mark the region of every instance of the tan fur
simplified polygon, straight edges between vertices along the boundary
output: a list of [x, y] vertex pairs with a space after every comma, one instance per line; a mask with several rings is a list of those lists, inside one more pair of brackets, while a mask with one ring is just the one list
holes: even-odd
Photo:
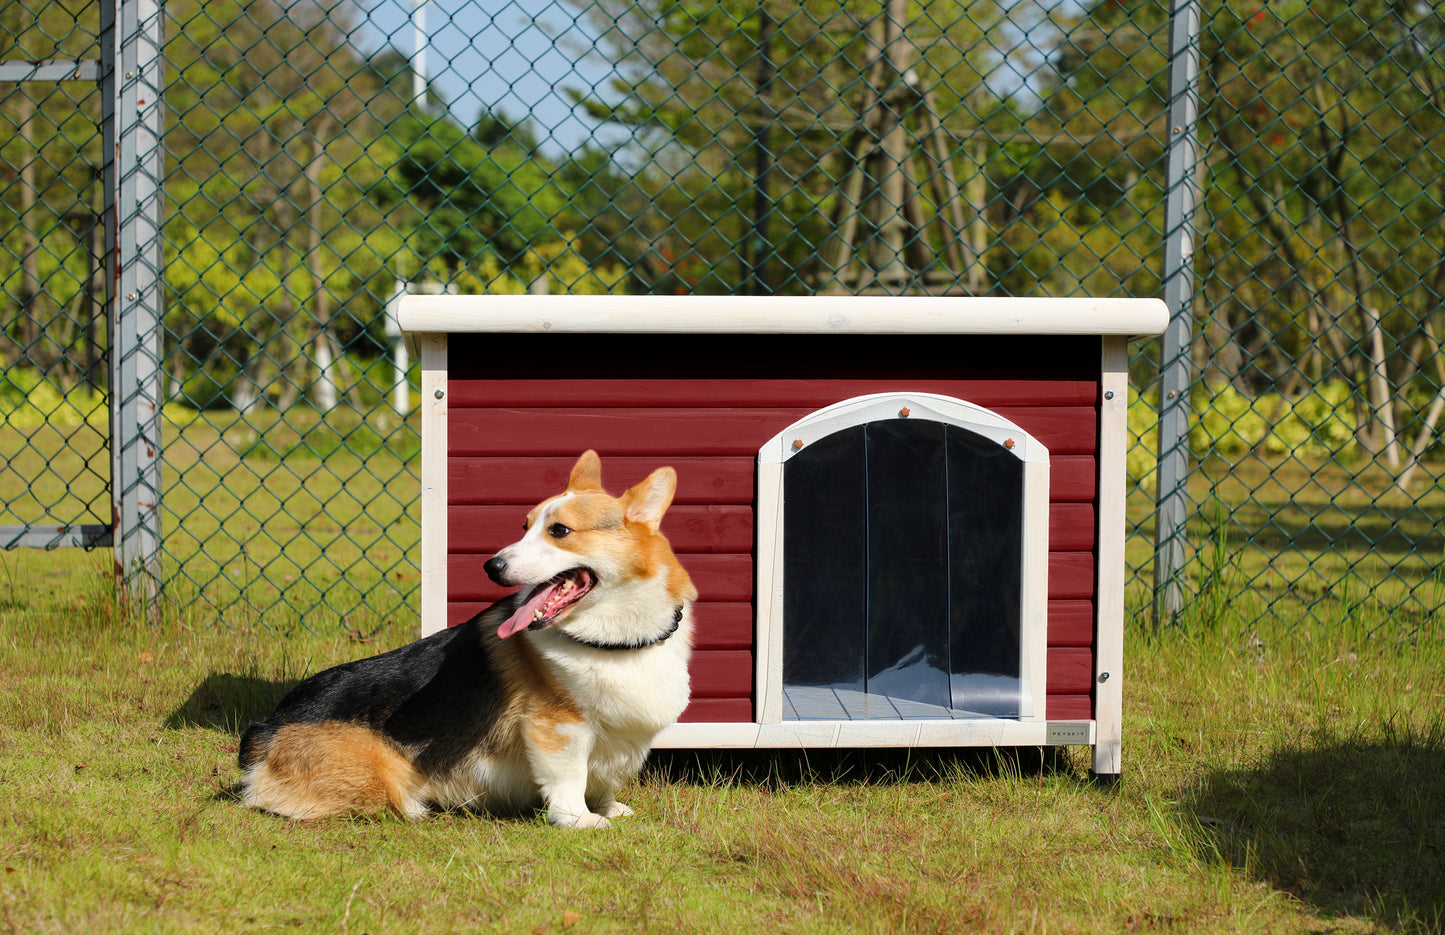
[[421, 777], [393, 743], [366, 727], [333, 721], [314, 724], [299, 723], [282, 726], [265, 746], [265, 756], [253, 769], [247, 787], [246, 803], [294, 819], [314, 819], [375, 812], [386, 808], [403, 815], [412, 814], [416, 789], [421, 785]]
[[[590, 460], [584, 455], [572, 472], [565, 495], [544, 501], [530, 512], [526, 522], [527, 529], [545, 512], [549, 522], [560, 522], [573, 530], [573, 534], [555, 543], [558, 548], [583, 556], [605, 554], [629, 566], [630, 576], [655, 578], [668, 581], [668, 595], [676, 602], [697, 600], [697, 591], [659, 529], [661, 518], [671, 504], [676, 482], [676, 472], [670, 467], [661, 468], [616, 499], [606, 494], [600, 486], [600, 463], [594, 455]], [[620, 523], [626, 535], [619, 537], [614, 533]]]
[[565, 749], [568, 742], [558, 726], [585, 722], [585, 716], [572, 696], [565, 691], [542, 661], [535, 648], [525, 640], [512, 640], [501, 643], [493, 662], [498, 664], [499, 676], [507, 686], [507, 694], [512, 700], [503, 713], [493, 734], [500, 745], [509, 746], [525, 731], [527, 736], [548, 752], [555, 753]]
[[[486, 634], [481, 641], [489, 677], [498, 680], [497, 700], [464, 751], [445, 751], [440, 762], [425, 741], [395, 741], [363, 725], [386, 720], [361, 704], [352, 723], [351, 700], [337, 720], [291, 723], [245, 737], [243, 796], [246, 804], [293, 818], [313, 819], [388, 809], [416, 818], [431, 808], [465, 807], [501, 811], [544, 806], [552, 824], [570, 828], [602, 827], [631, 810], [614, 799], [617, 788], [638, 773], [654, 736], [682, 712], [689, 697], [688, 659], [692, 627], [690, 604], [698, 593], [658, 528], [676, 490], [676, 473], [663, 467], [616, 499], [602, 489], [599, 457], [589, 450], [574, 465], [565, 491], [529, 512], [524, 539], [498, 552], [500, 568], [523, 566], [515, 576], [487, 569], [497, 582], [529, 589], [573, 568], [589, 568], [599, 583], [554, 614], [547, 625]], [[495, 627], [514, 624], [516, 603], [496, 607], [468, 626]], [[426, 703], [444, 719], [450, 706], [434, 696]]]

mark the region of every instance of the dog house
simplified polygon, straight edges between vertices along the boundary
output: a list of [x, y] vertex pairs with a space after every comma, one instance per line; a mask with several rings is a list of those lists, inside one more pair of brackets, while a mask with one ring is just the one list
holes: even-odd
[[886, 297], [440, 296], [404, 298], [399, 319], [422, 364], [422, 634], [457, 625], [505, 593], [482, 573], [485, 559], [517, 538], [525, 511], [560, 490], [579, 452], [598, 450], [608, 489], [618, 492], [664, 463], [676, 467], [680, 484], [663, 528], [698, 589], [690, 707], [656, 739], [659, 748], [1092, 745], [1096, 774], [1119, 773], [1124, 601], [1124, 514], [1128, 340], [1162, 333], [1168, 314], [1159, 300]]

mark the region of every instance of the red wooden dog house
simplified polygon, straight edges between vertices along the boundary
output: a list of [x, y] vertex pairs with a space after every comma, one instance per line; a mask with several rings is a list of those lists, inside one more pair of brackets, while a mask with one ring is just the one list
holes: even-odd
[[483, 574], [482, 562], [517, 536], [530, 506], [560, 490], [578, 453], [598, 450], [608, 488], [617, 493], [663, 463], [676, 467], [680, 486], [663, 528], [698, 588], [692, 705], [656, 742], [662, 747], [1093, 745], [1095, 773], [1119, 773], [1124, 566], [1127, 341], [1164, 330], [1167, 309], [1157, 300], [822, 297], [415, 296], [404, 299], [399, 317], [422, 363], [422, 635], [461, 622], [504, 593]]

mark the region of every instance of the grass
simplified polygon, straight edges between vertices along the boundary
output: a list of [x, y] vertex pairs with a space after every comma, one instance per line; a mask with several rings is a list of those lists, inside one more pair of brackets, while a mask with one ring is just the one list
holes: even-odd
[[[214, 622], [230, 626], [263, 627], [282, 635], [296, 630], [375, 629], [415, 608], [419, 448], [414, 423], [340, 410], [325, 416], [306, 410], [241, 417], [206, 413], [172, 421], [169, 409], [164, 427], [163, 573], [169, 597]], [[88, 426], [21, 429], [0, 424], [0, 450], [15, 453], [0, 464], [0, 523], [105, 522], [111, 513], [106, 483], [110, 472], [105, 437]]]
[[296, 824], [244, 810], [231, 797], [237, 732], [307, 673], [404, 643], [412, 622], [396, 619], [373, 634], [299, 630], [282, 640], [263, 628], [217, 627], [201, 608], [170, 605], [159, 627], [138, 621], [110, 598], [109, 571], [98, 555], [15, 551], [0, 559], [0, 849], [0, 931], [195, 931], [282, 929], [350, 933], [394, 931], [641, 931], [1336, 932], [1441, 931], [1445, 917], [1445, 648], [1437, 634], [1412, 646], [1378, 638], [1376, 622], [1343, 612], [1327, 626], [1265, 628], [1226, 609], [1210, 622], [1157, 635], [1136, 627], [1126, 648], [1125, 777], [1113, 790], [1087, 781], [1085, 751], [861, 754], [661, 754], [624, 797], [639, 813], [605, 834], [560, 834], [535, 817], [502, 820], [448, 813], [415, 824], [389, 818]]
[[[660, 754], [624, 798], [639, 813], [605, 834], [559, 834], [535, 818], [501, 820], [447, 813], [416, 824], [390, 819], [293, 823], [242, 810], [231, 797], [237, 733], [307, 673], [403, 644], [414, 636], [415, 462], [387, 447], [304, 456], [298, 446], [318, 424], [259, 420], [221, 425], [169, 423], [166, 437], [167, 539], [171, 600], [154, 627], [112, 598], [109, 553], [0, 551], [0, 932], [287, 930], [332, 932], [457, 931], [1119, 932], [1419, 932], [1445, 930], [1445, 648], [1435, 617], [1441, 578], [1432, 554], [1445, 495], [1433, 488], [1416, 503], [1372, 496], [1372, 479], [1290, 465], [1203, 474], [1191, 531], [1198, 552], [1189, 574], [1199, 594], [1179, 628], [1150, 633], [1144, 594], [1137, 589], [1126, 653], [1124, 782], [1110, 790], [1088, 783], [1086, 751], [861, 754]], [[83, 469], [86, 446], [58, 435], [39, 438], [6, 465], [17, 474], [25, 457]], [[245, 457], [250, 432], [266, 440]]]

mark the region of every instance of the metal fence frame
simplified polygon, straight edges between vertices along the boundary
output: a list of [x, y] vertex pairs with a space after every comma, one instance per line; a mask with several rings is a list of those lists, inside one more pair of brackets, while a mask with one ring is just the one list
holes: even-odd
[[161, 347], [163, 310], [162, 267], [163, 153], [162, 149], [164, 70], [161, 3], [157, 0], [103, 0], [100, 11], [99, 60], [0, 63], [0, 81], [27, 82], [94, 80], [101, 89], [102, 121], [105, 306], [112, 337], [109, 363], [112, 524], [32, 525], [0, 527], [0, 540], [12, 547], [113, 547], [118, 586], [143, 598], [151, 613], [157, 612], [160, 593], [161, 497]]

